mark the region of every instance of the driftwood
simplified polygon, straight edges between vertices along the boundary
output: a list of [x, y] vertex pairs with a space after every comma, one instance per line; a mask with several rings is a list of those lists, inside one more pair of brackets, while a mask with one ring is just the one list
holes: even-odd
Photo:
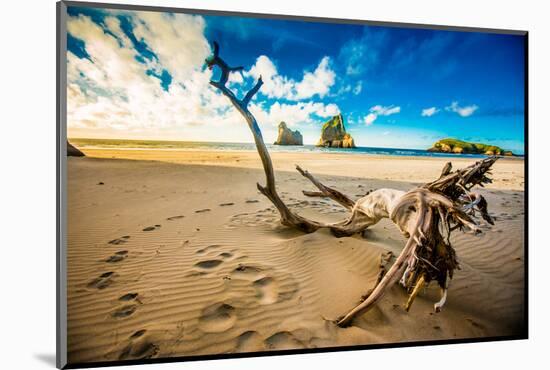
[[206, 59], [206, 64], [210, 69], [217, 65], [221, 71], [220, 81], [210, 81], [210, 84], [222, 92], [245, 119], [253, 135], [256, 147], [262, 162], [266, 178], [266, 186], [257, 184], [257, 189], [270, 200], [280, 213], [282, 224], [310, 233], [322, 228], [327, 228], [337, 237], [353, 235], [364, 231], [384, 218], [391, 219], [407, 239], [405, 246], [388, 271], [381, 275], [374, 287], [359, 305], [338, 320], [337, 325], [348, 326], [356, 316], [365, 313], [377, 303], [388, 288], [399, 281], [410, 294], [405, 306], [408, 312], [416, 297], [425, 285], [435, 280], [441, 288], [441, 299], [433, 305], [438, 313], [447, 299], [448, 279], [453, 277], [454, 270], [459, 267], [455, 251], [450, 242], [450, 233], [457, 229], [476, 233], [480, 232], [476, 218], [478, 214], [487, 222], [493, 223], [487, 209], [487, 202], [481, 195], [470, 191], [475, 186], [490, 183], [489, 170], [498, 157], [491, 157], [481, 160], [470, 166], [453, 172], [451, 162], [445, 165], [438, 179], [406, 192], [393, 189], [378, 189], [355, 201], [346, 195], [323, 184], [307, 171], [297, 166], [297, 171], [314, 185], [319, 191], [304, 191], [304, 195], [330, 198], [352, 212], [348, 218], [336, 223], [325, 223], [307, 219], [289, 209], [277, 193], [275, 178], [272, 162], [256, 120], [248, 109], [248, 104], [263, 84], [261, 75], [252, 89], [240, 100], [226, 85], [230, 72], [241, 70], [243, 67], [230, 67], [219, 57], [219, 46], [214, 42], [213, 55]]

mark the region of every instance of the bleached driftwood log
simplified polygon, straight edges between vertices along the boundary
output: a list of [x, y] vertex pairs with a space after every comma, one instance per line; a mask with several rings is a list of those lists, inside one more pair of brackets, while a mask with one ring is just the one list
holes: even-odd
[[255, 117], [248, 109], [248, 104], [263, 84], [261, 76], [252, 89], [240, 100], [226, 85], [230, 72], [242, 70], [242, 67], [230, 67], [219, 57], [219, 45], [214, 42], [213, 55], [204, 61], [210, 69], [217, 65], [221, 71], [220, 81], [211, 81], [210, 84], [222, 92], [245, 119], [253, 135], [256, 147], [262, 162], [266, 178], [266, 186], [257, 184], [258, 190], [271, 201], [280, 213], [282, 224], [310, 233], [322, 228], [328, 228], [337, 237], [351, 235], [362, 232], [384, 218], [390, 218], [400, 230], [407, 240], [405, 247], [385, 275], [381, 275], [374, 287], [360, 304], [338, 320], [337, 325], [348, 326], [356, 316], [365, 313], [377, 303], [388, 288], [398, 281], [411, 293], [404, 307], [409, 310], [415, 298], [424, 286], [435, 279], [441, 288], [441, 298], [433, 307], [438, 312], [445, 302], [447, 295], [447, 281], [458, 267], [455, 251], [450, 242], [450, 235], [453, 230], [480, 232], [475, 219], [478, 213], [486, 222], [493, 223], [487, 209], [487, 201], [479, 194], [470, 191], [474, 186], [492, 182], [487, 176], [492, 165], [499, 158], [491, 157], [481, 160], [470, 166], [453, 172], [451, 162], [445, 164], [439, 179], [406, 192], [393, 189], [378, 189], [355, 201], [346, 195], [323, 184], [306, 170], [296, 167], [300, 174], [310, 180], [319, 191], [303, 191], [306, 196], [323, 196], [333, 200], [352, 212], [348, 218], [336, 223], [325, 223], [307, 219], [289, 209], [277, 193], [275, 178], [272, 162]]

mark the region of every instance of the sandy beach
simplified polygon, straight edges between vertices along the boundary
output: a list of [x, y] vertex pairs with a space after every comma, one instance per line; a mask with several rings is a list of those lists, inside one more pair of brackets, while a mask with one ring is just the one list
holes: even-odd
[[[493, 168], [494, 183], [479, 191], [486, 197], [496, 225], [482, 225], [483, 233], [478, 235], [455, 233], [452, 240], [461, 266], [450, 284], [448, 302], [441, 313], [433, 313], [432, 303], [438, 299], [435, 283], [420, 294], [409, 313], [402, 308], [407, 296], [402, 287], [395, 285], [375, 308], [356, 320], [350, 328], [339, 328], [331, 322], [354, 306], [374, 284], [381, 259], [390, 251], [398, 255], [404, 244], [404, 238], [389, 220], [384, 220], [361, 235], [337, 239], [324, 229], [307, 235], [282, 226], [272, 204], [256, 190], [256, 182], [265, 183], [257, 152], [83, 149], [87, 157], [68, 159], [68, 358], [70, 363], [336, 346], [511, 335], [522, 333], [524, 320], [524, 162], [520, 159], [500, 159]], [[325, 183], [357, 199], [372, 189], [387, 187], [405, 190], [438, 177], [444, 164], [451, 160], [455, 168], [466, 167], [476, 159], [367, 156], [362, 154], [272, 153], [280, 195], [293, 209], [310, 218], [335, 221], [345, 218], [347, 210], [327, 199], [305, 197], [301, 190], [314, 190], [311, 184], [294, 170], [295, 163], [308, 170]]]

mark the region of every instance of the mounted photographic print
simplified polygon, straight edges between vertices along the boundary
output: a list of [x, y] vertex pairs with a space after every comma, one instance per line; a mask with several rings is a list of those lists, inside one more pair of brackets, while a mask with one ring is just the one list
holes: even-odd
[[526, 210], [527, 112], [527, 32], [318, 18], [118, 5], [60, 2], [58, 8], [58, 367], [81, 367], [407, 346], [527, 338], [527, 214]]

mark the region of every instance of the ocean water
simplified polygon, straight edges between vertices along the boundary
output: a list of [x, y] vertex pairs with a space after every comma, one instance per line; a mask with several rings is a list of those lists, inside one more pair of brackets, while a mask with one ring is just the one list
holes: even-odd
[[[70, 138], [71, 143], [82, 148], [141, 149], [174, 150], [186, 150], [197, 151], [204, 150], [227, 151], [256, 151], [256, 146], [252, 143], [238, 143], [204, 142], [168, 141], [146, 140], [91, 139], [86, 139]], [[379, 148], [373, 147], [359, 147], [352, 149], [317, 147], [313, 145], [293, 146], [283, 146], [270, 144], [266, 144], [269, 151], [274, 152], [341, 153], [347, 153], [357, 155], [378, 155], [401, 156], [428, 157], [447, 157], [454, 158], [458, 157], [471, 158], [483, 158], [487, 156], [476, 154], [463, 154], [435, 153], [420, 149]]]

